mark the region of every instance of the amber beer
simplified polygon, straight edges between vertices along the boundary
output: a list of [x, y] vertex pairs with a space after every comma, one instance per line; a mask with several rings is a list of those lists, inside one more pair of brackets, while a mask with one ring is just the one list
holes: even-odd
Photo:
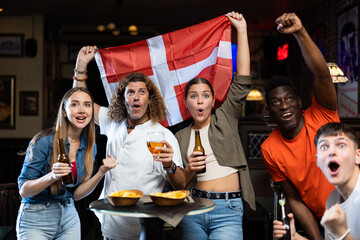
[[163, 147], [164, 145], [163, 143], [159, 142], [147, 142], [147, 146], [149, 150], [152, 154], [157, 154], [161, 153], [161, 150], [154, 149], [157, 147]]
[[[203, 156], [205, 155], [205, 151], [202, 145], [201, 144], [200, 134], [198, 130], [195, 130], [195, 146], [193, 150], [193, 151], [202, 152], [202, 153], [203, 154], [198, 156]], [[197, 170], [194, 172], [199, 173], [205, 173], [206, 171], [206, 164], [205, 164], [203, 169]]]
[[[58, 162], [70, 164], [69, 165], [71, 168], [71, 162], [69, 157], [65, 150], [64, 145], [63, 139], [59, 138], [58, 139], [58, 147], [59, 151], [58, 158]], [[74, 178], [72, 172], [72, 170], [69, 174], [63, 177], [62, 176], [62, 181], [64, 185], [70, 184], [74, 182]]]

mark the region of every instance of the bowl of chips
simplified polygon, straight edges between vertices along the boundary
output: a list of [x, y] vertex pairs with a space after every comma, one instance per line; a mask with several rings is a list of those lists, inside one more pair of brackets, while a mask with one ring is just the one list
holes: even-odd
[[149, 194], [150, 197], [155, 204], [155, 205], [160, 206], [174, 206], [183, 203], [184, 199], [188, 196], [190, 192], [187, 190], [180, 190], [176, 191], [172, 191], [163, 193], [160, 192], [154, 193]]
[[124, 190], [122, 191], [117, 191], [110, 194], [109, 194], [107, 198], [112, 205], [115, 206], [130, 206], [136, 204], [141, 197], [143, 196], [143, 192], [139, 190]]

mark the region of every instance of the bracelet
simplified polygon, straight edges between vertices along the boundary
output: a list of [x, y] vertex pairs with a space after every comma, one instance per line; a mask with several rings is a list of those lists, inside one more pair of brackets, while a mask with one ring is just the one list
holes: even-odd
[[87, 72], [87, 70], [81, 71], [80, 71], [75, 68], [74, 71], [74, 73], [81, 74], [86, 74]]
[[350, 233], [350, 229], [349, 229], [339, 238], [335, 240], [342, 240]]
[[87, 80], [88, 77], [87, 74], [84, 78], [80, 78], [73, 76], [73, 80], [79, 81], [83, 81]]

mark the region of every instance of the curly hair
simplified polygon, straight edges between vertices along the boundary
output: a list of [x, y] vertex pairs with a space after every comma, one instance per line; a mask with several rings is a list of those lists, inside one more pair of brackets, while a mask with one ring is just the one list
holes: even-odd
[[163, 98], [160, 92], [152, 80], [142, 73], [140, 72], [136, 72], [128, 75], [119, 82], [116, 88], [110, 104], [109, 109], [108, 116], [113, 120], [118, 123], [125, 119], [127, 116], [127, 110], [125, 104], [125, 92], [126, 88], [130, 82], [144, 82], [149, 92], [149, 96], [150, 102], [149, 106], [147, 110], [147, 115], [148, 113], [150, 118], [154, 123], [159, 122], [165, 119], [168, 112]]

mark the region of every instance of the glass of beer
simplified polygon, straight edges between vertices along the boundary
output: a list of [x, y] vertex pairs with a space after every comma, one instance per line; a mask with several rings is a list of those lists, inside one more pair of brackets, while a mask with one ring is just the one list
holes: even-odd
[[[161, 141], [165, 139], [164, 134], [163, 132], [159, 132], [151, 131], [153, 132], [148, 132], [147, 137], [147, 146], [151, 154], [157, 154], [161, 153], [161, 150], [157, 150], [156, 147], [163, 147], [164, 145]], [[152, 161], [152, 164], [151, 171], [147, 172], [149, 174], [153, 174], [157, 171], [154, 170], [156, 170], [154, 166], [154, 161]]]

